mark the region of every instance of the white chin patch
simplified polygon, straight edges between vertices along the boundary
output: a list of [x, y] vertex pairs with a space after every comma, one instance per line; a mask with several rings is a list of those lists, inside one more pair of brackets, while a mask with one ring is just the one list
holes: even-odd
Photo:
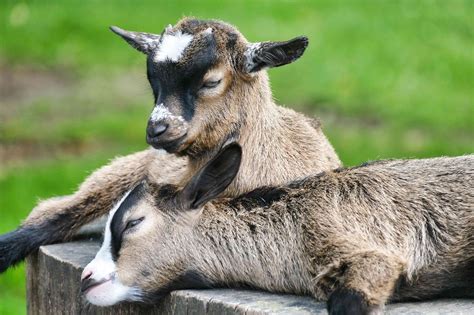
[[131, 301], [138, 300], [140, 295], [139, 294], [140, 290], [137, 288], [127, 286], [121, 283], [116, 274], [116, 266], [110, 255], [108, 255], [106, 251], [99, 251], [95, 259], [93, 260], [86, 266], [85, 270], [92, 271], [92, 276], [90, 277], [98, 281], [104, 282], [85, 291], [85, 297], [89, 303], [100, 306], [109, 306], [124, 301]]
[[116, 279], [112, 279], [88, 290], [85, 295], [86, 298], [89, 303], [99, 306], [110, 306], [118, 303], [124, 301], [132, 301], [137, 299], [138, 294], [137, 289], [126, 286], [122, 284]]
[[164, 61], [169, 60], [173, 62], [177, 62], [181, 57], [184, 51], [188, 46], [192, 40], [194, 36], [187, 34], [183, 34], [180, 30], [176, 34], [170, 35], [165, 34], [163, 37], [155, 56], [154, 59], [155, 62], [160, 62]]

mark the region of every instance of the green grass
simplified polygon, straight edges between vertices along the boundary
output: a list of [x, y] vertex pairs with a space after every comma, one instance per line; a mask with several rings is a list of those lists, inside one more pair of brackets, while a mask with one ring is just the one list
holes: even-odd
[[[127, 29], [160, 33], [164, 26], [186, 15], [221, 19], [237, 25], [250, 41], [283, 40], [303, 34], [310, 37], [310, 45], [302, 59], [291, 65], [270, 71], [275, 98], [283, 104], [321, 117], [328, 137], [347, 166], [379, 158], [418, 157], [467, 154], [474, 151], [474, 1], [468, 1], [274, 1], [226, 1], [118, 1], [105, 3], [97, 1], [31, 2], [4, 1], [0, 3], [0, 66], [15, 70], [25, 68], [47, 73], [59, 73], [67, 79], [52, 84], [53, 94], [44, 92], [44, 88], [35, 88], [35, 97], [0, 99], [0, 148], [20, 148], [21, 155], [0, 162], [0, 234], [13, 229], [28, 213], [40, 198], [71, 193], [88, 174], [114, 156], [144, 148], [144, 130], [152, 99], [145, 77], [144, 56], [135, 51], [107, 29], [109, 25], [117, 25]], [[0, 314], [25, 314], [24, 269], [20, 267], [0, 276]]]

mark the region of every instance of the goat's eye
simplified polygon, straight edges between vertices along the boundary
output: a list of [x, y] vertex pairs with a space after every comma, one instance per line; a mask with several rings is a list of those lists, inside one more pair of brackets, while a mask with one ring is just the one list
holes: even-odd
[[202, 88], [208, 89], [213, 88], [220, 84], [222, 80], [220, 79], [221, 80], [210, 81], [204, 82], [202, 86]]
[[127, 222], [125, 229], [126, 230], [130, 229], [136, 226], [143, 221], [144, 217], [141, 217], [141, 218]]

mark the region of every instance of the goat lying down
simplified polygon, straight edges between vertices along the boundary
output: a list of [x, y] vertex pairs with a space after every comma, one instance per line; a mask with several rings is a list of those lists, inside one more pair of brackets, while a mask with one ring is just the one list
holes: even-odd
[[152, 148], [113, 160], [110, 164], [95, 171], [88, 177], [74, 194], [41, 201], [18, 228], [0, 236], [0, 274], [36, 250], [42, 245], [66, 241], [85, 224], [106, 214], [125, 192], [134, 187], [145, 177], [152, 181], [171, 184], [180, 184], [193, 175], [226, 143], [236, 140], [246, 149], [242, 158], [242, 165], [236, 178], [221, 196], [234, 197], [261, 186], [282, 184], [315, 173], [340, 167], [341, 163], [336, 153], [324, 134], [319, 121], [276, 104], [272, 95], [267, 70], [292, 63], [302, 56], [308, 44], [308, 39], [303, 35], [287, 41], [251, 43], [235, 27], [220, 21], [184, 18], [173, 27], [168, 27], [159, 34], [127, 31], [115, 27], [111, 29], [133, 47], [146, 55], [147, 75], [153, 94], [153, 109], [146, 125], [146, 139]]
[[309, 295], [326, 300], [330, 314], [363, 314], [380, 312], [386, 302], [443, 297], [474, 297], [474, 155], [450, 158], [379, 161], [355, 167], [324, 172], [286, 186], [261, 188], [237, 198], [214, 200], [233, 180], [239, 169], [242, 151], [238, 144], [233, 143], [223, 149], [191, 178], [183, 189], [144, 181], [124, 196], [109, 215], [103, 245], [93, 261], [88, 264], [82, 273], [82, 291], [90, 303], [103, 306], [110, 305], [126, 300], [153, 303], [172, 290], [187, 288], [230, 287], [252, 287], [270, 291]]

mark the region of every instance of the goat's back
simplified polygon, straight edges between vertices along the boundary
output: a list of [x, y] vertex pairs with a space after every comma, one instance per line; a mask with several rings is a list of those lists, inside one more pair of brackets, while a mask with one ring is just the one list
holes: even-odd
[[360, 250], [382, 250], [406, 259], [407, 265], [406, 273], [401, 279], [394, 299], [435, 297], [439, 295], [452, 296], [466, 295], [466, 290], [473, 292], [474, 264], [474, 155], [450, 158], [444, 157], [440, 158], [411, 160], [391, 160], [368, 163], [357, 167], [337, 170], [319, 175], [294, 184], [289, 202], [310, 212], [309, 237], [308, 242], [309, 250], [317, 262], [321, 258], [321, 248], [341, 245]]

